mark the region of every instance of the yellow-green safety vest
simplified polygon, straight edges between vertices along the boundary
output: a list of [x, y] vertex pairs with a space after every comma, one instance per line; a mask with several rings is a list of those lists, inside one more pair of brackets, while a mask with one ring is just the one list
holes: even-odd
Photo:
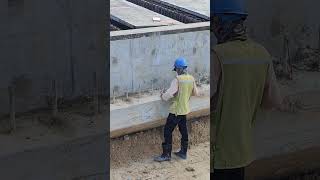
[[178, 90], [177, 95], [173, 98], [172, 103], [169, 109], [169, 112], [176, 115], [186, 115], [190, 112], [190, 108], [189, 101], [193, 91], [194, 77], [188, 74], [184, 74], [182, 75], [177, 76], [178, 84]]
[[[244, 167], [248, 165], [254, 160], [253, 143], [253, 129], [257, 111], [259, 108], [263, 97], [264, 87], [267, 76], [268, 67], [272, 64], [271, 57], [265, 48], [249, 39], [244, 41], [237, 40], [217, 45], [213, 48], [213, 52], [217, 55], [221, 63], [222, 75], [219, 88], [219, 95], [217, 108], [217, 112], [211, 115], [211, 129], [216, 129], [215, 138], [211, 138], [211, 155], [213, 155], [211, 167], [218, 169], [227, 169]], [[215, 62], [217, 59], [213, 59]]]

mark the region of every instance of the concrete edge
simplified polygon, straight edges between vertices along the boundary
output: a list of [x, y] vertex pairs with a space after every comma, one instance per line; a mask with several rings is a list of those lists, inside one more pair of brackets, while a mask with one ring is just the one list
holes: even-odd
[[246, 179], [251, 180], [277, 180], [290, 177], [291, 176], [295, 176], [314, 171], [320, 171], [320, 146], [314, 146], [316, 147], [309, 148], [286, 154], [277, 155], [270, 158], [256, 159], [251, 165], [246, 168]]
[[[204, 14], [202, 14], [198, 12], [193, 11], [186, 8], [182, 7], [172, 4], [169, 3], [165, 1], [159, 0], [155, 0], [163, 4], [166, 4], [167, 5], [175, 8], [185, 12], [188, 13], [192, 14], [196, 16], [198, 16], [204, 19], [208, 19], [206, 20], [210, 21], [210, 17]], [[210, 13], [210, 8], [209, 11]]]
[[61, 142], [50, 143], [43, 145], [37, 145], [27, 148], [22, 149], [18, 151], [16, 151], [9, 153], [0, 154], [0, 160], [3, 158], [7, 158], [7, 157], [16, 155], [20, 153], [31, 152], [39, 151], [43, 149], [49, 149], [53, 147], [57, 147], [62, 146], [66, 144], [77, 144], [77, 143], [89, 138], [97, 138], [103, 136], [105, 136], [108, 141], [109, 132], [108, 134], [106, 129], [105, 131], [101, 131], [95, 134], [87, 135], [70, 139], [64, 140]]
[[126, 30], [114, 31], [110, 32], [110, 41], [114, 41], [121, 40], [138, 38], [143, 37], [149, 37], [154, 35], [155, 34], [160, 35], [175, 34], [179, 33], [192, 32], [210, 30], [210, 22], [202, 22], [200, 23], [185, 24], [179, 25], [165, 26], [146, 28], [140, 29]]
[[[154, 120], [154, 121], [137, 125], [125, 128], [114, 130], [110, 132], [110, 139], [112, 139], [126, 135], [139, 132], [142, 131], [159, 127], [164, 125], [165, 123], [165, 119], [167, 118], [162, 118], [160, 119]], [[189, 121], [192, 119], [190, 118], [195, 118], [202, 117], [210, 115], [210, 108], [205, 108], [207, 109], [203, 109], [196, 111], [194, 111], [189, 114], [188, 113], [187, 120]]]

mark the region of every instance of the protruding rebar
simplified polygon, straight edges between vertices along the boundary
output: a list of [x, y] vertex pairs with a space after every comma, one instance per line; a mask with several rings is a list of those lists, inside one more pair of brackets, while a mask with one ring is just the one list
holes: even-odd
[[10, 119], [11, 131], [14, 132], [16, 131], [16, 125], [15, 110], [15, 88], [13, 86], [9, 86], [8, 88], [9, 92], [9, 96], [10, 112]]
[[129, 88], [127, 88], [126, 91], [126, 99], [128, 102], [129, 98]]
[[94, 109], [94, 113], [95, 115], [99, 114], [99, 100], [98, 85], [97, 78], [97, 74], [95, 71], [93, 74], [93, 84], [94, 82], [93, 91], [93, 97]]
[[141, 84], [139, 84], [138, 95], [140, 99], [141, 97]]
[[56, 81], [54, 80], [52, 80], [52, 87], [53, 97], [52, 101], [53, 99], [52, 110], [52, 116], [55, 117], [57, 116], [58, 112], [58, 99], [57, 92]]

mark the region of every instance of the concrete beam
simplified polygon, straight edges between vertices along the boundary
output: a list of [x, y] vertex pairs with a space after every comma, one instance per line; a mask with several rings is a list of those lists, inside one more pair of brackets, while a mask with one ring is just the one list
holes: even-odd
[[[159, 95], [157, 95], [144, 98], [142, 98], [136, 103], [124, 106], [117, 106], [112, 104], [110, 108], [110, 124], [111, 138], [113, 138], [124, 135], [145, 130], [157, 127], [164, 125], [166, 117], [168, 116], [169, 103], [162, 101], [159, 97]], [[206, 96], [196, 97], [192, 97], [190, 101], [191, 112], [189, 118], [199, 117], [209, 115], [210, 104], [209, 93], [208, 91]]]
[[179, 9], [183, 11], [197, 16], [205, 19], [210, 20], [210, 0], [157, 0], [159, 1], [175, 8]]
[[[111, 0], [110, 3], [110, 11], [111, 19], [125, 25], [126, 26], [132, 28], [142, 28], [149, 27], [164, 26], [182, 24], [184, 24], [180, 22], [175, 20], [157, 13], [142, 7], [129, 2], [124, 0]], [[160, 18], [160, 21], [154, 21], [153, 18], [155, 17]]]
[[202, 23], [184, 24], [172, 26], [166, 26], [154, 27], [139, 29], [126, 30], [118, 31], [114, 31], [110, 32], [110, 41], [112, 41], [130, 39], [145, 37], [153, 36], [154, 34], [163, 35], [173, 34], [190, 32], [203, 31], [210, 30], [210, 22], [200, 22]]

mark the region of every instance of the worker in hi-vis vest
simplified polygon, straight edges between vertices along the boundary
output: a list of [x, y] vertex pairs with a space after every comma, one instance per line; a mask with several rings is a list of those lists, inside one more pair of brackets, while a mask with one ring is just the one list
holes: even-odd
[[281, 107], [282, 99], [280, 95], [272, 63], [271, 56], [264, 47], [256, 43], [248, 37], [244, 23], [248, 15], [244, 10], [244, 4], [243, 0], [213, 0], [211, 6], [212, 29], [217, 41], [217, 45], [211, 47], [212, 60], [211, 62], [213, 66], [211, 78], [212, 87], [211, 108], [211, 134], [211, 138], [211, 156], [211, 170], [214, 180], [240, 180], [244, 179], [244, 168], [250, 164], [254, 159], [253, 144], [253, 130], [257, 112], [259, 108], [263, 108], [272, 109]]
[[163, 153], [159, 156], [154, 158], [154, 160], [159, 162], [171, 160], [172, 142], [172, 133], [176, 126], [178, 125], [181, 136], [181, 148], [179, 152], [175, 152], [174, 154], [183, 159], [187, 159], [188, 139], [188, 133], [186, 120], [186, 116], [190, 111], [189, 100], [192, 95], [198, 96], [198, 92], [195, 81], [194, 77], [187, 73], [187, 61], [183, 58], [177, 58], [174, 64], [174, 71], [176, 71], [177, 75], [172, 81], [169, 89], [164, 93], [162, 92], [160, 96], [162, 100], [166, 101], [170, 100], [171, 104], [169, 110], [169, 114], [166, 123], [164, 127], [164, 142], [162, 143]]

